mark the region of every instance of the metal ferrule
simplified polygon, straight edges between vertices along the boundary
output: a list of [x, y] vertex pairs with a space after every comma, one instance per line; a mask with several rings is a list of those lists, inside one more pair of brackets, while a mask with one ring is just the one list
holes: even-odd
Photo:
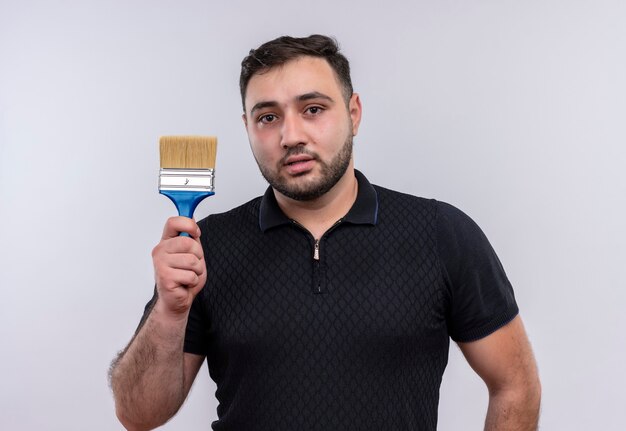
[[159, 176], [159, 190], [201, 191], [214, 192], [214, 169], [195, 169], [161, 168]]

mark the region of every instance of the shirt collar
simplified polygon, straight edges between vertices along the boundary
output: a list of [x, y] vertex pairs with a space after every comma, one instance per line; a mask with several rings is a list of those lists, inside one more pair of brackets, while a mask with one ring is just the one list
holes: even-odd
[[[355, 169], [355, 174], [358, 184], [358, 190], [356, 199], [352, 207], [343, 219], [344, 222], [348, 222], [354, 224], [365, 224], [376, 225], [378, 216], [378, 199], [376, 191], [363, 174], [359, 171]], [[264, 232], [272, 228], [285, 224], [291, 224], [292, 220], [285, 215], [280, 208], [276, 200], [273, 189], [269, 186], [261, 200], [259, 215], [259, 223], [260, 229]]]

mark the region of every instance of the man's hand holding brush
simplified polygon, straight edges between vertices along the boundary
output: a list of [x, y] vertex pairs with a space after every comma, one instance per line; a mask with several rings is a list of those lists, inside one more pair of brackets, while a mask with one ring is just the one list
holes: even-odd
[[[186, 217], [178, 216], [169, 218], [165, 225], [160, 243], [152, 251], [158, 297], [153, 311], [166, 319], [186, 321], [188, 313], [194, 298], [206, 283], [206, 266], [202, 247], [200, 241], [200, 230], [194, 220]], [[181, 231], [188, 233], [190, 237], [180, 236]]]

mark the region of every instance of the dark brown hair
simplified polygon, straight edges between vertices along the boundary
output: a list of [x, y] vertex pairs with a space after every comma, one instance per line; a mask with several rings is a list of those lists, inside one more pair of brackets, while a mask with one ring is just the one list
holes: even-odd
[[296, 38], [288, 36], [283, 36], [265, 43], [255, 49], [250, 50], [249, 55], [244, 58], [241, 64], [240, 89], [243, 107], [245, 112], [245, 97], [248, 84], [253, 75], [264, 73], [271, 69], [303, 56], [310, 56], [324, 58], [334, 71], [342, 87], [342, 92], [347, 105], [353, 93], [350, 72], [349, 60], [339, 51], [339, 46], [335, 39], [327, 36], [315, 34], [304, 38]]

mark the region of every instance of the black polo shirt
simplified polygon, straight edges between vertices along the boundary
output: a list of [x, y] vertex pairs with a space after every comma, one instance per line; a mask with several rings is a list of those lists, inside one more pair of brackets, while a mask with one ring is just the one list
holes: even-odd
[[448, 359], [449, 338], [463, 342], [484, 337], [510, 321], [518, 312], [512, 289], [492, 248], [477, 225], [458, 209], [440, 202], [419, 198], [372, 185], [357, 171], [358, 196], [351, 210], [317, 242], [308, 231], [282, 213], [270, 188], [264, 195], [228, 212], [207, 217], [199, 223], [208, 271], [208, 283], [195, 299], [189, 317], [184, 350], [188, 352], [207, 356], [210, 375], [217, 385], [218, 419], [211, 426], [216, 430], [436, 430], [440, 382]]

